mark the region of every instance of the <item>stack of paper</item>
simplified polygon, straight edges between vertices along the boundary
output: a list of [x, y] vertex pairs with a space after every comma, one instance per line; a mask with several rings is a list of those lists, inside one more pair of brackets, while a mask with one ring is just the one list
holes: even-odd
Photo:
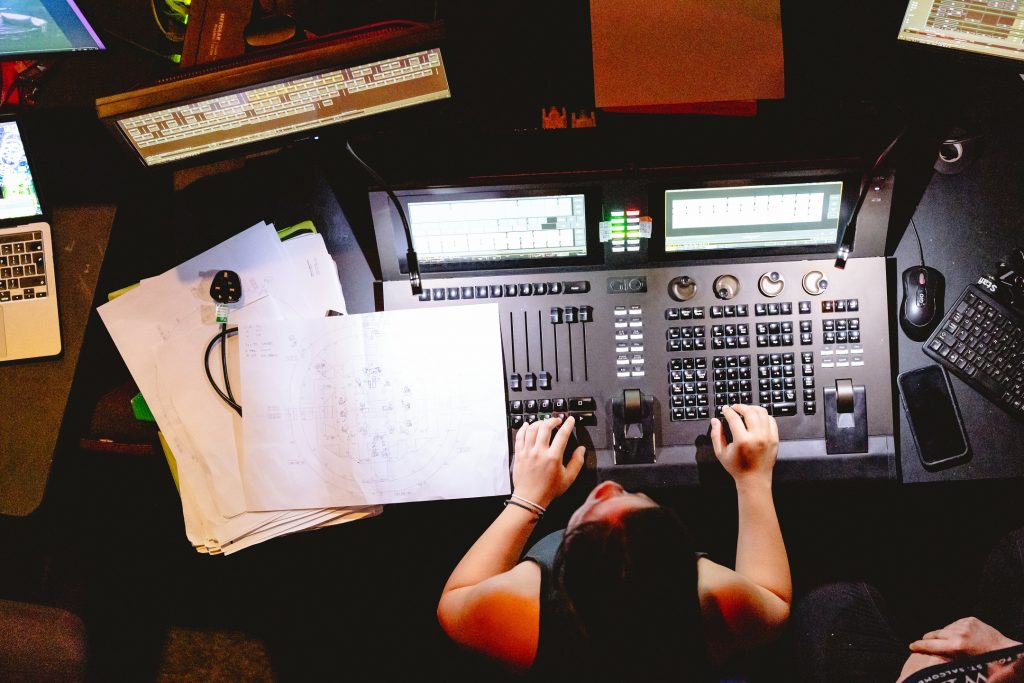
[[[346, 312], [335, 265], [319, 235], [302, 235], [282, 243], [272, 225], [258, 224], [162, 275], [142, 281], [139, 286], [99, 308], [102, 319], [154, 415], [177, 463], [186, 534], [199, 552], [230, 553], [283, 534], [364, 518], [381, 512], [379, 505], [322, 508], [312, 505], [251, 513], [243, 488], [239, 465], [242, 419], [211, 389], [203, 365], [205, 347], [220, 330], [209, 290], [215, 272], [226, 269], [240, 274], [243, 297], [230, 313], [231, 325], [252, 321], [294, 320], [326, 316], [328, 311]], [[219, 352], [210, 359], [214, 378], [221, 378]], [[236, 375], [228, 375], [236, 389], [242, 384]]]
[[[299, 236], [281, 243], [273, 226], [261, 223], [100, 307], [98, 311], [149, 406], [176, 461], [187, 536], [200, 552], [230, 553], [282, 534], [355, 520], [380, 513], [380, 504], [507, 494], [510, 490], [503, 365], [498, 308], [495, 304], [336, 316], [346, 312], [336, 267], [319, 235]], [[242, 299], [231, 307], [229, 323], [239, 329], [228, 345], [228, 379], [242, 405], [242, 418], [212, 388], [204, 363], [211, 340], [221, 331], [209, 289], [214, 276], [225, 269], [239, 274]], [[220, 352], [210, 357], [210, 375], [223, 389]]]

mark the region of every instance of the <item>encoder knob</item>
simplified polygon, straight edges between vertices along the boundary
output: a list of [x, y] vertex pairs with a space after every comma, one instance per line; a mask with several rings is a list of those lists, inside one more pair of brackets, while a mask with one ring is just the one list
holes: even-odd
[[785, 281], [782, 275], [776, 271], [771, 271], [761, 275], [758, 281], [758, 287], [761, 293], [767, 297], [775, 297], [782, 293], [785, 287]]
[[725, 300], [729, 300], [735, 297], [739, 292], [740, 284], [738, 279], [734, 276], [730, 274], [723, 274], [716, 278], [713, 284], [714, 293], [719, 298]]
[[668, 289], [669, 296], [676, 301], [687, 301], [691, 299], [695, 296], [697, 289], [697, 285], [696, 281], [689, 277], [684, 275], [675, 277], [669, 282]]
[[828, 280], [822, 272], [817, 270], [813, 270], [806, 273], [802, 279], [802, 287], [809, 295], [816, 296], [822, 294], [827, 288], [829, 284]]

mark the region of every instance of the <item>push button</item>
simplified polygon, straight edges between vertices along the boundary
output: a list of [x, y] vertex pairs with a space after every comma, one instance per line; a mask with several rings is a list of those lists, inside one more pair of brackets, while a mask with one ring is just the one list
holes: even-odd
[[592, 397], [573, 397], [568, 399], [569, 411], [571, 412], [586, 411], [595, 411], [597, 407], [596, 404], [596, 400]]
[[590, 282], [585, 280], [583, 281], [568, 281], [563, 283], [565, 293], [570, 294], [586, 293], [590, 291]]

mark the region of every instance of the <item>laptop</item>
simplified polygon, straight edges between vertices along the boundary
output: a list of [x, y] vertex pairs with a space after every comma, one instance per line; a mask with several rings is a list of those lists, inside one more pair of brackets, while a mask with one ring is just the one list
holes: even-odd
[[51, 233], [33, 176], [30, 162], [17, 120], [12, 116], [0, 116], [0, 363], [12, 361], [57, 356], [62, 350]]

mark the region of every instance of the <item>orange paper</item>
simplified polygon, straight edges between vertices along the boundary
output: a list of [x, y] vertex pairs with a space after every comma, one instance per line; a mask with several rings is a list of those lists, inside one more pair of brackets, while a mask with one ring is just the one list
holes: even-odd
[[713, 103], [725, 113], [730, 113], [724, 103], [746, 102], [731, 113], [749, 113], [752, 101], [784, 97], [784, 67], [781, 24], [780, 0], [717, 0], [713, 2], [688, 0], [590, 0], [596, 107], [623, 111], [671, 111], [673, 107], [698, 103]]

